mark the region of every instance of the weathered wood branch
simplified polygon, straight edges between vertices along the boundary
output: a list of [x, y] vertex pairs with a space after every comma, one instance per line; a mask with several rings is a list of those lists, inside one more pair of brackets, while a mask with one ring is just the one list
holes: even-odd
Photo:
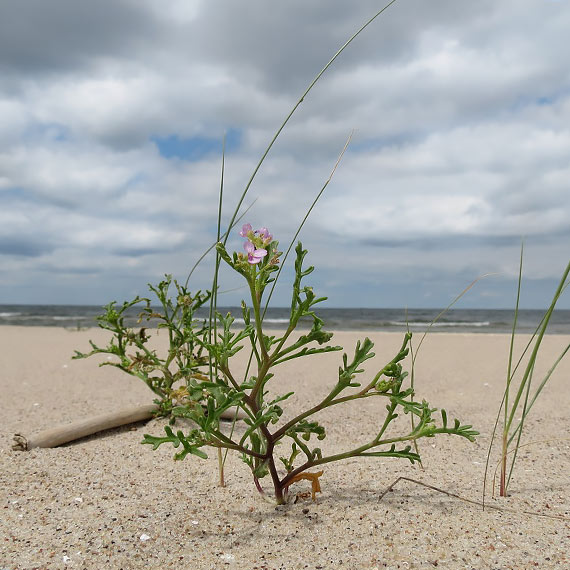
[[[19, 451], [24, 451], [36, 448], [52, 448], [110, 429], [151, 419], [158, 410], [158, 406], [154, 404], [145, 405], [132, 407], [82, 420], [42, 431], [28, 438], [21, 434], [15, 434], [12, 449]], [[227, 410], [222, 414], [222, 418], [233, 420], [236, 412], [235, 408]], [[242, 420], [245, 416], [243, 410], [239, 410], [237, 417]]]

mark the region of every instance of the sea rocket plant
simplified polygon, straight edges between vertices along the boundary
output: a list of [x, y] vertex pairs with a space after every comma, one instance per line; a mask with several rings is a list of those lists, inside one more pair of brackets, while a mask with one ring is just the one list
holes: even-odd
[[[156, 448], [166, 443], [183, 448], [174, 457], [180, 460], [191, 454], [206, 459], [205, 447], [237, 451], [251, 470], [256, 489], [263, 494], [262, 480], [269, 476], [277, 504], [286, 502], [291, 484], [304, 480], [311, 481], [313, 500], [321, 488], [319, 480], [324, 471], [308, 471], [338, 460], [356, 457], [400, 457], [416, 463], [421, 458], [411, 445], [420, 438], [446, 433], [473, 440], [477, 432], [457, 420], [449, 427], [446, 412], [441, 410], [439, 423], [433, 418], [436, 410], [425, 401], [415, 402], [413, 388], [403, 386], [406, 375], [401, 363], [406, 358], [411, 334], [406, 334], [402, 346], [394, 358], [361, 383], [355, 379], [364, 373], [362, 364], [374, 356], [372, 341], [368, 338], [358, 342], [351, 358], [345, 353], [336, 379], [325, 397], [283, 422], [282, 403], [292, 395], [292, 391], [270, 396], [272, 381], [282, 362], [343, 349], [329, 343], [334, 334], [323, 330], [324, 322], [314, 313], [314, 306], [326, 299], [316, 297], [311, 286], [302, 286], [302, 280], [313, 271], [313, 267], [303, 268], [306, 250], [297, 244], [290, 316], [286, 330], [270, 334], [264, 332], [261, 302], [266, 286], [271, 283], [279, 262], [278, 244], [265, 226], [256, 231], [246, 223], [238, 234], [245, 238], [245, 254], [235, 252], [230, 256], [222, 242], [217, 244], [217, 252], [227, 264], [244, 277], [249, 286], [250, 304], [242, 302], [243, 328], [237, 328], [233, 315], [216, 313], [214, 322], [198, 321], [193, 312], [210, 297], [199, 293], [193, 296], [176, 282], [176, 303], [168, 297], [170, 276], [157, 287], [150, 287], [162, 305], [162, 313], [153, 307], [150, 300], [138, 298], [118, 309], [111, 303], [107, 308], [107, 314], [99, 319], [100, 325], [116, 335], [106, 349], [95, 348], [90, 354], [105, 352], [118, 357], [119, 361], [109, 363], [143, 379], [158, 396], [162, 414], [171, 417], [163, 437], [145, 435], [143, 442]], [[326, 452], [313, 444], [326, 438], [326, 429], [313, 417], [320, 411], [347, 402], [372, 397], [380, 399], [379, 413], [386, 409], [371, 440], [345, 450]], [[157, 322], [159, 327], [168, 330], [170, 346], [164, 358], [146, 346], [150, 336], [148, 326], [139, 334], [125, 327], [122, 313], [137, 303], [146, 303], [140, 318]], [[231, 408], [240, 408], [245, 416], [243, 429], [227, 431], [221, 429], [220, 417]], [[241, 379], [235, 375], [231, 359], [245, 346], [250, 346], [252, 366]], [[409, 428], [399, 435], [388, 430], [400, 411], [415, 417]], [[192, 421], [188, 432], [170, 427], [179, 417]], [[301, 318], [312, 320], [310, 330], [294, 335]]]

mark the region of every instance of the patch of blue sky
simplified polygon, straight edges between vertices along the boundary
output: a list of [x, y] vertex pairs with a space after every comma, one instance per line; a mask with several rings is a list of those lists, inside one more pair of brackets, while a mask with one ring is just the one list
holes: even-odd
[[530, 95], [526, 96], [518, 96], [509, 107], [510, 112], [517, 112], [525, 108], [534, 106], [541, 107], [549, 106], [555, 104], [560, 98], [564, 96], [561, 92], [555, 94], [535, 96]]
[[70, 139], [70, 131], [65, 125], [53, 122], [46, 123], [36, 123], [27, 127], [25, 134], [26, 139], [33, 140], [39, 139], [52, 141], [53, 142], [64, 142]]
[[12, 205], [18, 203], [35, 201], [33, 195], [25, 189], [20, 187], [8, 187], [0, 190], [0, 203], [3, 203], [3, 206]]
[[[171, 159], [175, 158], [192, 162], [198, 161], [212, 154], [221, 156], [223, 144], [223, 137], [212, 137], [198, 136], [186, 138], [180, 136], [175, 133], [166, 137], [152, 136], [151, 140], [157, 147], [161, 155], [166, 158]], [[241, 143], [242, 133], [242, 129], [231, 128], [226, 132], [225, 152], [230, 153], [238, 149]]]

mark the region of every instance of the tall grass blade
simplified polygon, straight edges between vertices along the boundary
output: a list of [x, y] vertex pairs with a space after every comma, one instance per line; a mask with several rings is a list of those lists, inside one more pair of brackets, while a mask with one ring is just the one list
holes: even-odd
[[262, 316], [263, 319], [268, 309], [269, 303], [286, 260], [292, 249], [298, 237], [308, 218], [319, 200], [332, 179], [353, 137], [354, 131], [352, 131], [349, 136], [329, 176], [309, 207], [290, 242], [288, 247], [283, 256], [280, 266], [268, 295]]
[[[542, 322], [535, 344], [524, 373], [516, 396], [511, 408], [510, 414], [504, 428], [504, 434], [508, 437], [523, 393], [525, 393], [525, 400], [523, 406], [521, 419], [517, 428], [518, 434], [510, 469], [503, 490], [505, 494], [500, 494], [505, 497], [514, 467], [525, 421], [529, 411], [536, 400], [534, 397], [529, 406], [528, 399], [536, 360], [540, 347], [556, 305], [562, 293], [567, 286], [567, 279], [570, 272], [570, 261], [565, 270], [549, 307]], [[540, 392], [547, 382], [543, 382], [539, 387]], [[503, 481], [505, 475], [501, 474], [501, 481]], [[550, 374], [548, 374], [546, 380], [550, 379]]]
[[[323, 75], [349, 45], [375, 20], [392, 5], [398, 0], [392, 0], [375, 14], [365, 23], [348, 39], [319, 72], [311, 82], [291, 110], [277, 130], [263, 153], [246, 185], [244, 190], [236, 206], [228, 227], [233, 227], [236, 218], [243, 202], [258, 172], [274, 144], [277, 139], [289, 121], [306, 97]], [[227, 241], [227, 232], [224, 239], [224, 245]]]
[[[497, 414], [488, 449], [483, 486], [483, 507], [485, 503], [486, 486], [490, 457], [500, 417], [502, 411], [504, 416], [500, 463], [501, 467], [500, 482], [500, 496], [507, 496], [508, 488], [514, 468], [524, 426], [525, 421], [533, 405], [559, 363], [569, 350], [570, 344], [565, 348], [548, 371], [531, 398], [530, 395], [534, 370], [540, 347], [556, 305], [561, 295], [570, 284], [568, 277], [570, 270], [570, 262], [568, 263], [553, 297], [550, 305], [521, 355], [513, 370], [514, 341], [516, 333], [516, 325], [519, 309], [520, 295], [522, 280], [523, 249], [521, 245], [521, 253], [514, 320], [509, 352], [507, 379], [501, 402]], [[514, 400], [510, 402], [510, 390], [515, 374], [528, 350], [535, 342], [519, 384]], [[521, 418], [516, 427], [512, 430], [513, 423], [522, 400]], [[513, 456], [507, 473], [507, 456], [511, 452]], [[508, 448], [515, 442], [514, 451]]]
[[[514, 344], [518, 319], [523, 269], [524, 249], [524, 241], [521, 245], [517, 286], [517, 293], [513, 323], [510, 341], [507, 371], [507, 380], [504, 394], [501, 406], [503, 407], [504, 413], [503, 425], [507, 426], [510, 388], [513, 377], [512, 367], [514, 348]], [[500, 479], [500, 495], [504, 496], [507, 484], [505, 480], [507, 454], [508, 448], [508, 433], [504, 428], [502, 438], [501, 466]], [[522, 360], [524, 353], [517, 364], [517, 368]]]
[[[214, 273], [212, 285], [212, 294], [210, 299], [208, 337], [208, 341], [211, 345], [213, 341], [217, 336], [217, 322], [216, 315], [217, 307], [218, 279], [221, 259], [219, 253], [216, 251]], [[226, 137], [224, 133], [222, 148], [222, 158], [219, 195], [218, 203], [217, 236], [216, 242], [220, 241], [221, 227], [221, 220], [223, 204], [224, 175], [225, 171], [225, 153]], [[218, 447], [217, 451], [219, 482], [219, 487], [225, 487], [225, 482], [224, 469], [225, 457], [222, 457], [222, 449]], [[214, 382], [214, 377], [217, 376], [217, 363], [212, 361], [211, 355], [209, 352], [209, 372], [210, 382]]]
[[566, 288], [566, 280], [570, 271], [570, 261], [564, 272], [563, 276], [555, 293], [552, 301], [545, 315], [532, 352], [516, 396], [511, 409], [506, 428], [510, 429], [512, 423], [519, 403], [523, 393], [525, 385], [532, 370], [551, 317], [557, 302], [564, 289]]

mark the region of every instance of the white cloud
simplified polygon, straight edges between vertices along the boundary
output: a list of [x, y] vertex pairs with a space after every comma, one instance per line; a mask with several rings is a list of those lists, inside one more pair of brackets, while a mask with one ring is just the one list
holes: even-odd
[[[245, 9], [231, 1], [103, 2], [81, 8], [69, 0], [57, 0], [48, 8], [40, 1], [0, 6], [0, 207], [0, 255], [7, 274], [1, 281], [0, 300], [103, 302], [102, 293], [118, 298], [165, 271], [183, 275], [214, 238], [221, 157], [213, 151], [190, 161], [162, 157], [152, 137], [221, 141], [224, 131], [240, 132], [240, 144], [226, 155], [224, 218], [226, 222], [266, 144], [313, 76], [352, 32], [379, 7], [370, 0], [352, 6], [340, 1], [292, 2], [277, 6], [254, 0]], [[526, 235], [526, 277], [554, 281], [568, 258], [570, 203], [568, 158], [570, 151], [570, 76], [563, 48], [570, 19], [570, 10], [564, 2], [515, 1], [470, 3], [413, 1], [396, 3], [345, 52], [301, 105], [260, 171], [244, 204], [257, 200], [247, 219], [259, 225], [268, 225], [285, 245], [327, 177], [351, 129], [356, 129], [352, 144], [301, 236], [322, 272], [314, 273], [336, 304], [351, 302], [357, 274], [361, 305], [414, 304], [406, 298], [417, 288], [417, 297], [441, 305], [471, 279], [494, 270], [509, 280], [517, 273], [519, 240]], [[503, 305], [510, 301], [487, 286], [486, 298]], [[372, 291], [390, 282], [392, 289], [380, 301]], [[195, 275], [200, 288], [209, 281], [206, 267]]]

